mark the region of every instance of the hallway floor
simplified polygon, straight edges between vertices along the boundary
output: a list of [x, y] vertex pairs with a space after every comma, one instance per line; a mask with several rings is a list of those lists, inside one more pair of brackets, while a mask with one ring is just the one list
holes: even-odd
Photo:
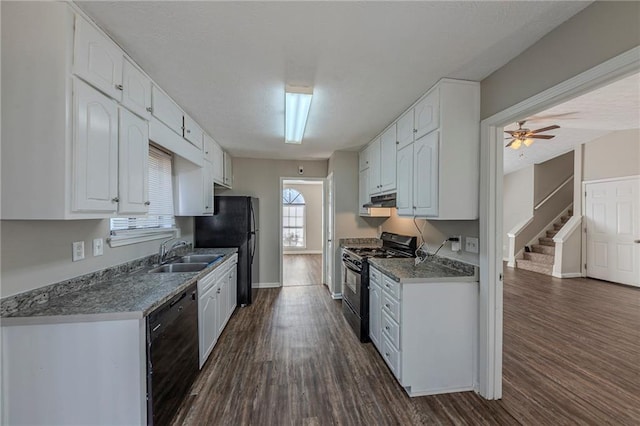
[[298, 286], [322, 284], [322, 254], [283, 254], [283, 286]]

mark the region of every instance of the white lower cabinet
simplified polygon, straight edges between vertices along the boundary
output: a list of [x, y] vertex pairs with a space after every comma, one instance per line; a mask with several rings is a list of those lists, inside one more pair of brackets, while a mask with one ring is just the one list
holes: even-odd
[[198, 301], [199, 357], [199, 364], [202, 368], [234, 311], [236, 306], [237, 294], [236, 272], [237, 266], [237, 255], [234, 255], [206, 276], [198, 281], [198, 291], [199, 297]]
[[473, 390], [476, 379], [477, 345], [478, 283], [473, 281], [463, 282], [443, 282], [399, 283], [372, 266], [370, 270], [370, 338], [393, 374], [410, 397]]

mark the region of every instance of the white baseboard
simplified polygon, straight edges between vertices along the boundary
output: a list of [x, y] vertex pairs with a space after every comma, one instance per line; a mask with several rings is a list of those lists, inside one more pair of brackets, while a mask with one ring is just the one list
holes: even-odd
[[323, 251], [321, 250], [300, 250], [296, 251], [284, 251], [283, 253], [284, 255], [295, 254], [323, 254]]
[[281, 287], [281, 284], [278, 282], [273, 282], [269, 283], [255, 283], [251, 286], [254, 288], [276, 288]]
[[551, 275], [557, 278], [578, 278], [582, 277], [582, 274], [578, 272], [576, 273], [566, 273], [558, 274], [554, 273]]
[[337, 300], [341, 300], [342, 298], [342, 293], [333, 293], [332, 291], [331, 295], [332, 299]]

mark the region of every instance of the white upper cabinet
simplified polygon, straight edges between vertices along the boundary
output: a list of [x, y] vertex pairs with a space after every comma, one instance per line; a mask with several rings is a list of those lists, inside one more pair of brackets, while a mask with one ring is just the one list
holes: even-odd
[[359, 206], [358, 207], [360, 216], [369, 214], [369, 208], [362, 206], [366, 203], [370, 203], [369, 188], [369, 178], [368, 180], [369, 173], [369, 169], [364, 169], [359, 172], [359, 194], [358, 198], [359, 202]]
[[414, 129], [414, 109], [409, 110], [397, 120], [397, 139], [398, 143], [397, 147], [398, 151], [414, 141], [415, 130]]
[[123, 53], [116, 44], [80, 16], [76, 16], [75, 23], [75, 33], [73, 63], [73, 72], [109, 96], [119, 101], [122, 97], [122, 83]]
[[414, 106], [415, 134], [415, 140], [416, 140], [439, 127], [439, 116], [440, 112], [439, 99], [439, 87], [436, 86], [421, 100]]
[[221, 147], [211, 138], [205, 134], [205, 154], [207, 159], [209, 159], [212, 164], [213, 168], [213, 178], [214, 182], [220, 185], [224, 185], [224, 153]]
[[210, 162], [213, 163], [215, 154], [214, 151], [214, 146], [217, 145], [215, 141], [208, 135], [206, 134], [207, 133], [203, 134], [203, 156], [205, 160]]
[[72, 150], [74, 162], [72, 170], [72, 183], [73, 193], [72, 210], [82, 212], [100, 212], [111, 213], [117, 211], [118, 193], [118, 108], [115, 102], [78, 79], [74, 81], [74, 88], [73, 99], [75, 120], [74, 125]]
[[366, 154], [369, 159], [370, 168], [369, 173], [369, 191], [370, 195], [375, 195], [381, 193], [380, 177], [381, 173], [380, 166], [380, 150], [381, 142], [380, 138], [376, 138], [366, 149]]
[[413, 215], [413, 203], [413, 143], [405, 146], [397, 151], [397, 194], [396, 205], [399, 215]]
[[179, 156], [174, 156], [173, 162], [174, 170], [174, 210], [176, 216], [209, 216], [213, 214], [213, 204], [214, 190], [212, 166], [208, 161], [202, 161], [202, 165], [195, 164]]
[[396, 134], [396, 124], [394, 123], [381, 135], [380, 140], [380, 192], [389, 192], [396, 189], [396, 147], [397, 143]]
[[119, 169], [118, 214], [143, 215], [148, 213], [149, 200], [148, 189], [148, 165], [149, 149], [148, 122], [125, 109], [120, 107], [119, 126]]
[[157, 86], [153, 85], [152, 88], [152, 114], [172, 130], [181, 136], [183, 136], [183, 113], [179, 106], [169, 97], [160, 90]]
[[224, 186], [231, 189], [233, 185], [233, 169], [232, 158], [229, 153], [225, 151], [223, 155], [224, 163]]
[[203, 180], [202, 189], [203, 193], [202, 202], [204, 207], [202, 211], [203, 215], [212, 215], [213, 213], [214, 192], [213, 169], [211, 162], [205, 161], [202, 168], [202, 174]]
[[124, 58], [122, 84], [123, 88], [122, 93], [122, 104], [130, 110], [147, 120], [151, 118], [151, 89], [152, 85], [151, 80], [134, 65], [130, 61]]
[[368, 151], [364, 150], [359, 153], [359, 171], [362, 171], [368, 168], [369, 168], [369, 162]]
[[203, 131], [192, 118], [185, 114], [184, 117], [184, 138], [190, 142], [195, 146], [201, 150], [203, 146]]
[[[418, 216], [438, 216], [438, 132], [436, 131], [422, 137], [414, 143], [413, 162], [413, 204], [414, 210], [413, 215]], [[456, 196], [456, 194], [446, 194], [450, 197]]]

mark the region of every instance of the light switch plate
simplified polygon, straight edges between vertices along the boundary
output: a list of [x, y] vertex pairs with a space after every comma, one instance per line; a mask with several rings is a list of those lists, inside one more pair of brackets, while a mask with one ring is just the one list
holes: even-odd
[[93, 256], [99, 256], [103, 255], [103, 239], [101, 238], [97, 238], [93, 240]]
[[465, 251], [472, 253], [478, 253], [479, 251], [479, 242], [478, 238], [472, 237], [466, 237], [465, 240]]
[[76, 262], [77, 261], [82, 260], [85, 258], [84, 247], [84, 241], [81, 241], [77, 242], [73, 242], [72, 245], [72, 261]]

